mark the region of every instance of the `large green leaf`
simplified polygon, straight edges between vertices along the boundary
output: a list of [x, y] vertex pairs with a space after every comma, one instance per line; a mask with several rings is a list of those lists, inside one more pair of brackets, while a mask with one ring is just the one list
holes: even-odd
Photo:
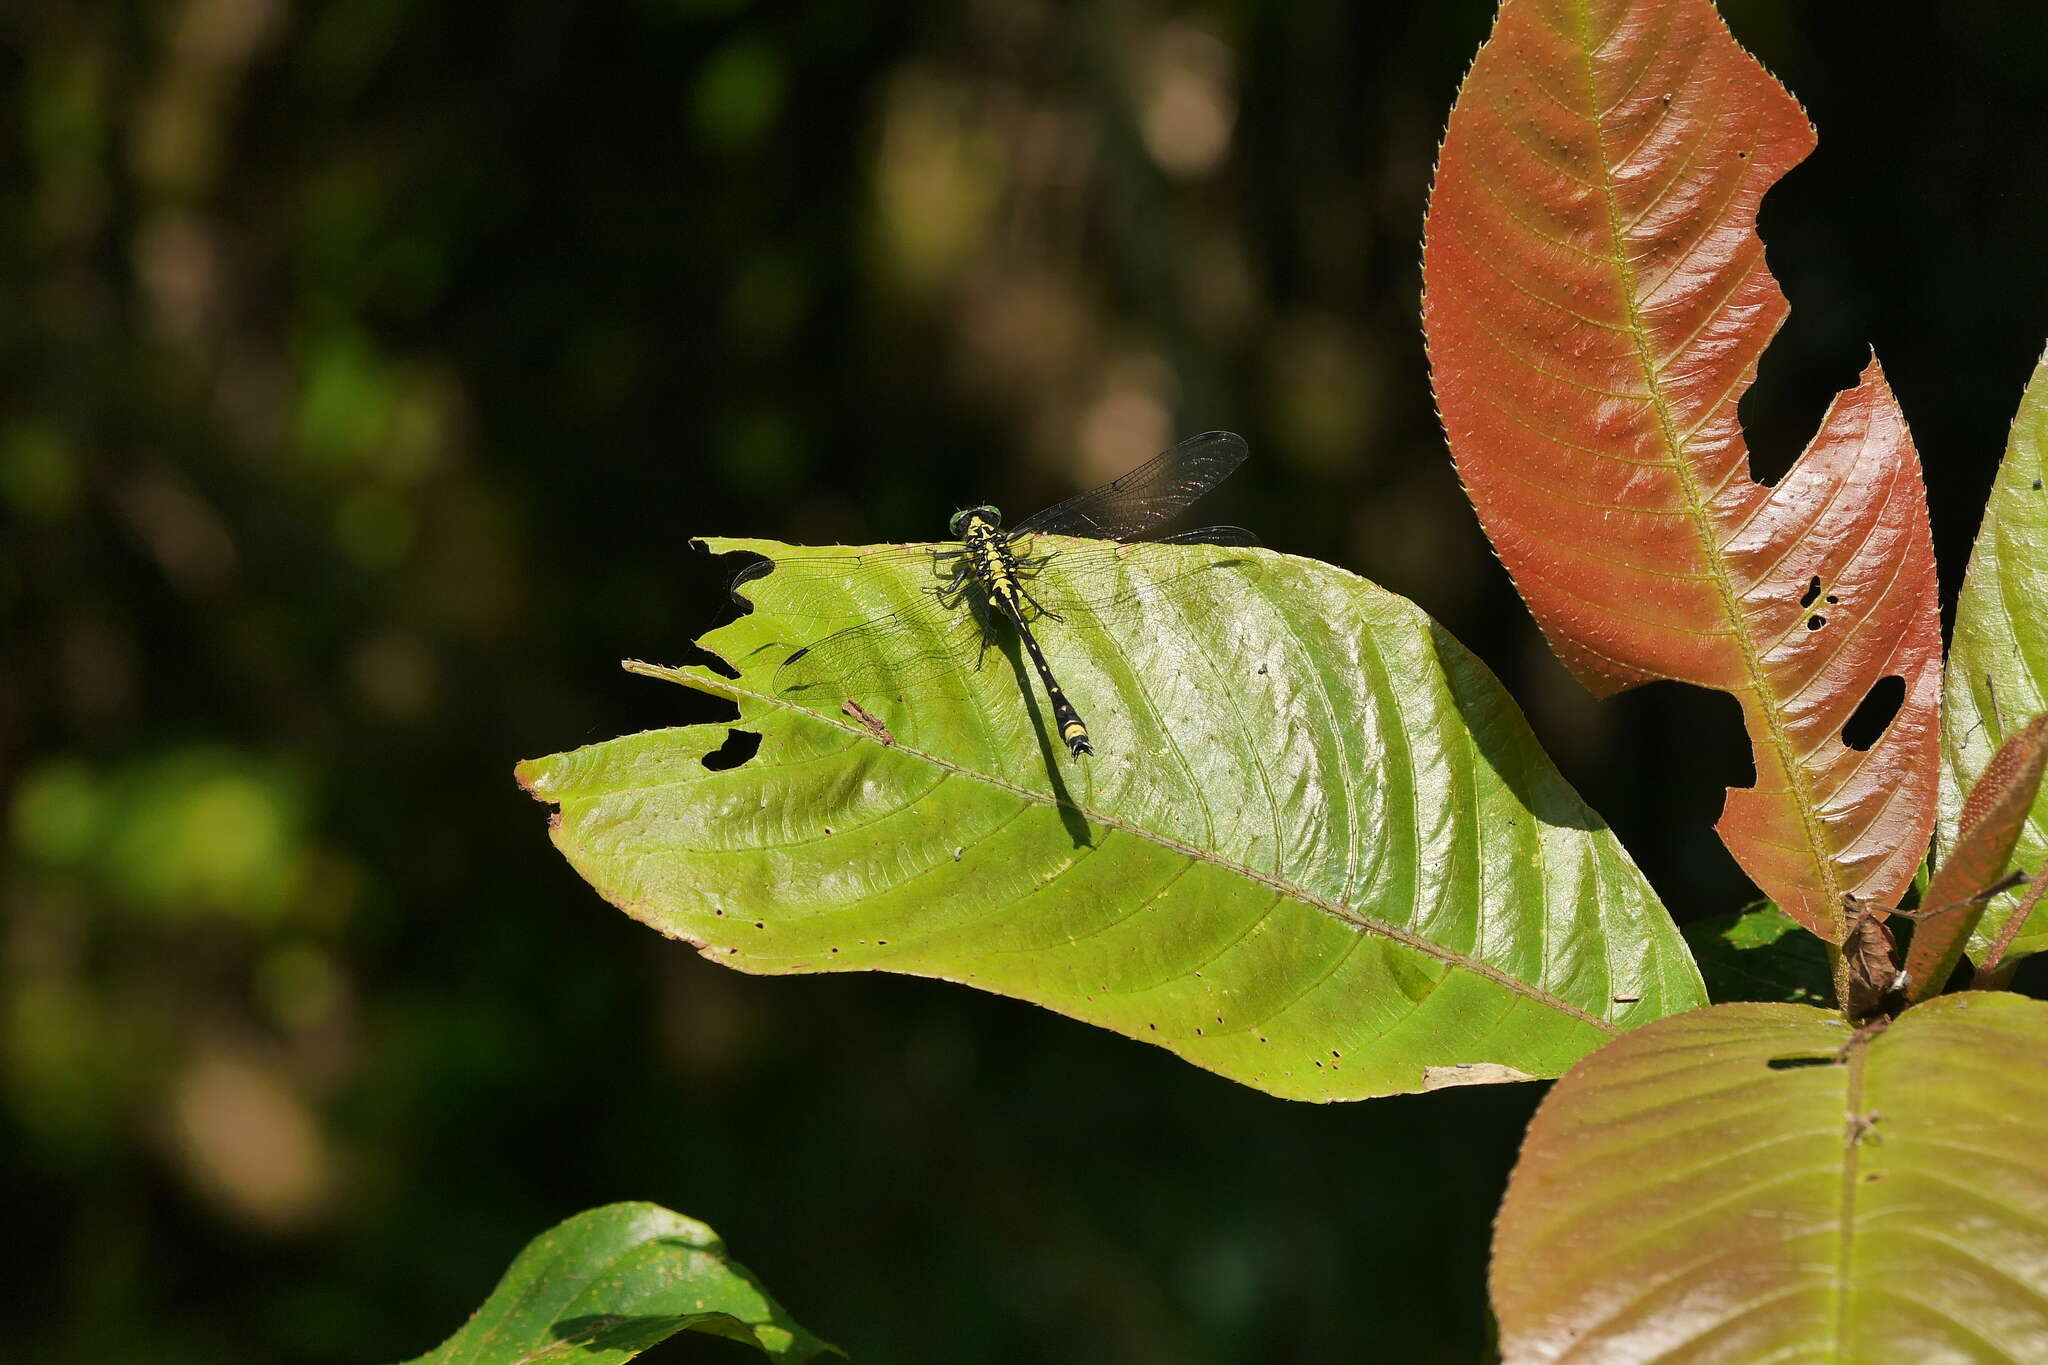
[[745, 1268], [727, 1258], [723, 1244], [707, 1225], [650, 1203], [628, 1202], [587, 1210], [550, 1229], [523, 1249], [482, 1307], [451, 1339], [409, 1365], [618, 1365], [683, 1330], [708, 1333], [754, 1346], [770, 1359], [795, 1365], [838, 1350], [797, 1326]]
[[[1964, 799], [2009, 733], [2048, 707], [2048, 488], [2048, 356], [2044, 356], [2025, 391], [1967, 570], [1957, 608], [1944, 694], [1940, 837], [1943, 850], [1953, 847], [1959, 834]], [[2048, 794], [2036, 797], [2013, 854], [2016, 865], [2033, 873], [2048, 865]], [[2018, 897], [2007, 893], [1988, 906], [1971, 937], [1968, 953], [1978, 961], [1999, 934]], [[2035, 913], [2006, 950], [2008, 962], [2048, 948], [2048, 914]]]
[[[776, 694], [776, 666], [794, 647], [913, 600], [931, 584], [929, 560], [848, 585], [795, 566], [749, 585], [756, 609], [703, 641], [740, 670], [735, 680], [704, 667], [642, 670], [737, 701], [740, 727], [761, 737], [757, 757], [717, 771], [703, 762], [727, 736], [723, 724], [649, 732], [520, 765], [521, 782], [559, 808], [552, 837], [578, 870], [621, 909], [727, 965], [759, 974], [878, 969], [944, 978], [1024, 999], [1170, 1049], [1197, 1064], [1284, 1097], [1329, 1100], [1520, 1076], [1552, 1076], [1622, 1029], [1702, 1002], [1702, 987], [1677, 932], [1616, 840], [1552, 769], [1495, 678], [1411, 604], [1330, 566], [1262, 551], [1137, 544], [1081, 585], [1065, 582], [1057, 557], [1037, 582], [1047, 595], [1111, 603], [1043, 626], [1047, 653], [1095, 737], [1095, 755], [1071, 760], [1051, 736], [1043, 701], [1009, 649], [948, 675], [797, 702]], [[790, 556], [779, 543], [721, 539], [713, 549]]]
[[1909, 1010], [1876, 1036], [1854, 1034], [1837, 1014], [1797, 1005], [1733, 1003], [1654, 1023], [1585, 1060], [1551, 1091], [1531, 1126], [1498, 1222], [1491, 1282], [1505, 1361], [1827, 1361], [2043, 1361], [2048, 1351], [2048, 1085], [2037, 1059], [2048, 1049], [2048, 1005], [2006, 994], [1963, 992]]

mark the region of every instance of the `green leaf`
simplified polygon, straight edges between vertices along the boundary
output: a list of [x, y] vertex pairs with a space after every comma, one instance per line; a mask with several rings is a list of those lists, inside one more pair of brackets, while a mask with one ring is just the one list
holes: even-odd
[[[1494, 677], [1411, 604], [1327, 565], [1266, 552], [1208, 546], [1130, 545], [1086, 585], [1066, 582], [1057, 555], [1035, 582], [1048, 596], [1115, 603], [1042, 624], [1050, 662], [1096, 738], [1093, 757], [1068, 758], [1010, 644], [950, 674], [797, 703], [776, 693], [776, 665], [796, 647], [915, 599], [932, 584], [930, 560], [900, 556], [895, 571], [846, 584], [795, 567], [749, 584], [756, 609], [702, 642], [740, 670], [634, 668], [737, 701], [740, 728], [762, 737], [756, 758], [716, 772], [702, 762], [727, 736], [722, 724], [649, 732], [520, 765], [519, 778], [540, 799], [560, 805], [552, 837], [579, 872], [620, 908], [724, 964], [758, 974], [876, 969], [943, 978], [1028, 1000], [1162, 1047], [1229, 1077], [1291, 1099], [1348, 1099], [1488, 1079], [1552, 1076], [1622, 1029], [1702, 1002], [1703, 988], [1675, 929], [1619, 843], [1551, 767]], [[790, 546], [720, 539], [711, 548], [788, 558]]]
[[680, 1331], [699, 1331], [755, 1346], [770, 1359], [795, 1364], [840, 1351], [798, 1327], [743, 1266], [727, 1258], [722, 1241], [703, 1223], [649, 1203], [627, 1201], [579, 1213], [535, 1239], [518, 1256], [481, 1309], [447, 1342], [408, 1365], [538, 1365], [542, 1362], [606, 1365], [626, 1361]]
[[1763, 1001], [1825, 1005], [1832, 997], [1829, 957], [1823, 943], [1769, 901], [1758, 901], [1742, 910], [1686, 924], [1683, 931], [1704, 978], [1709, 996], [1716, 1002]]
[[1649, 1025], [1585, 1060], [1550, 1092], [1531, 1126], [1497, 1224], [1491, 1286], [1506, 1362], [1684, 1360], [1689, 1362], [2019, 1360], [2048, 1359], [2048, 1215], [2048, 1090], [2032, 1060], [2048, 1049], [2048, 1005], [2006, 994], [1963, 992], [1907, 1010], [1885, 1032], [1858, 1035], [1830, 1011], [1778, 1004], [1727, 1004]]
[[[1943, 850], [1953, 848], [1960, 832], [1964, 799], [2009, 734], [2030, 718], [2048, 709], [2048, 487], [2048, 355], [2044, 355], [2025, 391], [1971, 557], [1957, 607], [1944, 693], [1939, 840]], [[2019, 867], [2033, 873], [2048, 865], [2048, 795], [2038, 795], [2022, 828], [2013, 857]], [[1968, 954], [1979, 962], [1999, 935], [2018, 898], [2011, 892], [1990, 903], [1971, 936]], [[2035, 913], [2005, 952], [2008, 963], [2048, 948], [2048, 915]]]

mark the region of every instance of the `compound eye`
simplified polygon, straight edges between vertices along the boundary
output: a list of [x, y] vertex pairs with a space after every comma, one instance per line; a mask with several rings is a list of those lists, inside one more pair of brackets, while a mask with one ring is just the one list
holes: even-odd
[[956, 540], [964, 538], [970, 526], [977, 521], [985, 522], [992, 526], [1000, 526], [1001, 514], [994, 506], [983, 505], [956, 512], [949, 522], [949, 535]]

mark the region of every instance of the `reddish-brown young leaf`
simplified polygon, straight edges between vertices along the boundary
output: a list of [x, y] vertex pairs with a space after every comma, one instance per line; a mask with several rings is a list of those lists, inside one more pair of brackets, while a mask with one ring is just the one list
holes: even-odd
[[1933, 913], [1916, 924], [1906, 964], [1909, 1000], [1917, 1001], [1941, 990], [1957, 966], [1971, 933], [1983, 913], [1984, 904], [1971, 902], [2003, 877], [2039, 789], [2048, 759], [2048, 713], [2035, 717], [2005, 740], [1965, 800], [1955, 845], [1930, 879], [1920, 907]]
[[[1875, 361], [1831, 406], [1811, 446], [1775, 487], [1752, 480], [1736, 406], [1787, 309], [1753, 225], [1760, 196], [1815, 145], [1813, 132], [1793, 99], [1734, 41], [1709, 0], [1507, 0], [1458, 97], [1443, 146], [1425, 239], [1425, 321], [1437, 400], [1460, 475], [1491, 539], [1556, 651], [1596, 695], [1663, 678], [1725, 690], [1740, 700], [1758, 772], [1754, 787], [1730, 790], [1718, 832], [1767, 896], [1815, 932], [1840, 943], [1845, 893], [1894, 904], [1925, 850], [1934, 815], [1941, 660], [1935, 575], [1918, 461], [1901, 413]], [[1880, 683], [1897, 678], [1904, 695], [1884, 731], [1863, 750], [1844, 743], [1843, 728]]]

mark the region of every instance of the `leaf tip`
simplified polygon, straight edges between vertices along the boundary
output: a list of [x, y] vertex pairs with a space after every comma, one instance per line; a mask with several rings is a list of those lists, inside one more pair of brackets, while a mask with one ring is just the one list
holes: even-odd
[[553, 802], [552, 784], [555, 768], [554, 757], [523, 760], [514, 766], [514, 777], [520, 788], [535, 799], [544, 802]]

